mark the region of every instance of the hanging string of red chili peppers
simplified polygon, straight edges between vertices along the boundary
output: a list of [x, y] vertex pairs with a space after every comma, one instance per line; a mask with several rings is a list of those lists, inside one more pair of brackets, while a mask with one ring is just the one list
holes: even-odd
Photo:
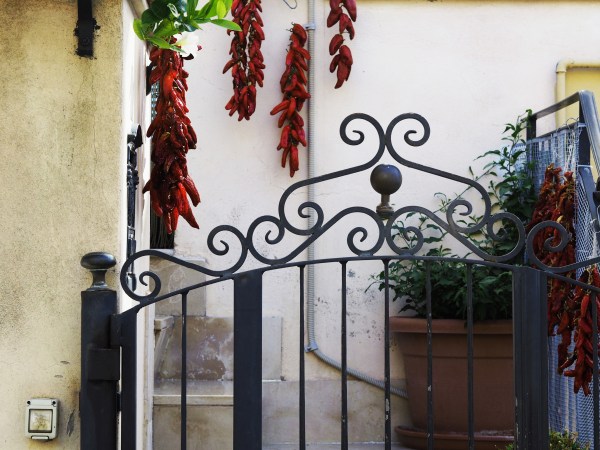
[[[590, 304], [591, 292], [579, 286], [574, 287], [570, 284], [550, 277], [548, 284], [547, 312], [548, 320], [548, 335], [558, 334], [562, 337], [557, 349], [558, 359], [557, 372], [574, 378], [574, 393], [582, 389], [585, 395], [589, 394], [593, 371], [592, 312]], [[528, 226], [528, 230], [538, 223], [548, 220], [557, 222], [564, 226], [572, 238], [561, 252], [550, 252], [545, 249], [545, 243], [549, 238], [553, 247], [560, 242], [559, 231], [550, 227], [537, 233], [533, 243], [533, 251], [546, 266], [561, 267], [575, 262], [575, 237], [574, 222], [575, 200], [575, 184], [572, 172], [564, 172], [564, 180], [560, 180], [562, 169], [551, 165], [546, 169], [545, 177], [531, 222]], [[595, 266], [584, 271], [577, 280], [600, 288], [600, 274]], [[575, 279], [575, 271], [562, 274], [569, 278]], [[573, 350], [569, 351], [573, 339], [575, 343]], [[596, 300], [600, 309], [600, 300]]]
[[262, 41], [266, 38], [262, 29], [264, 25], [260, 15], [262, 8], [260, 0], [234, 0], [231, 9], [234, 23], [238, 24], [242, 30], [236, 31], [228, 30], [228, 34], [233, 34], [230, 52], [231, 58], [224, 67], [223, 74], [231, 69], [233, 81], [233, 95], [225, 107], [229, 112], [230, 117], [237, 112], [239, 122], [243, 119], [249, 120], [256, 108], [256, 85], [263, 86], [265, 64], [261, 49]]
[[178, 219], [181, 215], [192, 227], [199, 228], [188, 201], [188, 194], [195, 207], [201, 200], [193, 180], [188, 175], [186, 155], [190, 148], [196, 148], [197, 138], [187, 114], [188, 110], [185, 97], [188, 73], [183, 69], [183, 59], [178, 52], [168, 49], [161, 49], [154, 47], [149, 55], [153, 66], [149, 82], [153, 84], [159, 82], [159, 97], [156, 104], [156, 115], [147, 131], [147, 137], [152, 136], [152, 152], [151, 159], [154, 164], [150, 179], [144, 187], [143, 192], [149, 191], [152, 207], [157, 216], [162, 217], [166, 230], [170, 235], [177, 227]]
[[[568, 308], [573, 311], [573, 315], [574, 333], [573, 337], [575, 345], [573, 352], [568, 357], [559, 368], [559, 372], [561, 372], [566, 376], [574, 378], [574, 392], [577, 393], [582, 388], [585, 395], [591, 394], [590, 384], [592, 380], [593, 372], [593, 339], [598, 339], [593, 334], [593, 325], [591, 298], [592, 298], [591, 291], [577, 286], [571, 299], [568, 300]], [[596, 287], [600, 287], [600, 274], [596, 266], [585, 269], [577, 281], [592, 285]], [[597, 296], [594, 296], [598, 308], [600, 311], [600, 302]], [[574, 363], [574, 368], [569, 370], [564, 370], [573, 365]], [[600, 328], [600, 320], [598, 324]]]
[[353, 62], [352, 54], [349, 47], [344, 44], [344, 33], [347, 33], [351, 41], [355, 37], [355, 32], [353, 24], [357, 19], [356, 0], [330, 0], [330, 6], [331, 10], [327, 19], [327, 26], [332, 27], [339, 22], [339, 33], [332, 37], [329, 46], [329, 51], [333, 58], [330, 65], [330, 73], [337, 71], [337, 81], [335, 87], [336, 89], [342, 86], [344, 82], [348, 80]]
[[281, 114], [278, 121], [278, 127], [283, 128], [277, 150], [283, 150], [281, 164], [284, 168], [288, 159], [291, 178], [299, 168], [298, 145], [302, 144], [305, 148], [307, 144], [304, 128], [304, 121], [299, 113], [303, 106], [305, 101], [309, 99], [311, 95], [306, 91], [308, 64], [311, 55], [304, 47], [307, 41], [307, 31], [299, 24], [294, 24], [291, 32], [289, 49], [286, 58], [286, 68], [280, 80], [280, 85], [283, 96], [283, 100], [271, 110], [271, 115]]
[[[574, 237], [573, 221], [574, 213], [574, 182], [572, 172], [565, 172], [564, 184], [561, 179], [562, 169], [549, 165], [546, 170], [544, 181], [540, 189], [539, 197], [530, 222], [528, 226], [528, 230], [538, 223], [549, 220], [559, 222]], [[536, 256], [546, 265], [556, 267], [567, 265], [575, 262], [575, 245], [574, 238], [570, 240], [565, 248], [560, 252], [550, 252], [544, 248], [547, 239], [552, 239], [555, 246], [560, 240], [557, 229], [549, 227], [537, 233], [533, 243], [533, 250]], [[563, 333], [561, 324], [565, 323], [568, 315], [564, 314], [563, 301], [568, 295], [570, 288], [569, 284], [556, 279], [550, 279], [549, 284], [547, 318], [548, 316], [548, 331], [551, 335], [555, 327], [559, 326], [559, 334]], [[568, 348], [566, 329], [563, 339], [567, 346], [559, 345], [559, 355]], [[575, 275], [572, 271], [564, 275], [574, 279]]]

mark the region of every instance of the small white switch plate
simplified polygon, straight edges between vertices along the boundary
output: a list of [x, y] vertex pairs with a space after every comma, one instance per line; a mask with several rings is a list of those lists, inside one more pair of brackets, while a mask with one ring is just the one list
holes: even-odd
[[28, 400], [26, 409], [25, 426], [26, 436], [34, 440], [51, 440], [57, 437], [58, 399], [37, 398]]

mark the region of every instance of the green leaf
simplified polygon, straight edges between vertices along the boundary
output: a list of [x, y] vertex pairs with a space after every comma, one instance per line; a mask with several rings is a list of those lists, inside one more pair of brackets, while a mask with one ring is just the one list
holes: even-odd
[[143, 25], [141, 19], [134, 19], [133, 25], [133, 29], [138, 38], [142, 40], [145, 40], [144, 26]]
[[142, 24], [145, 26], [149, 25], [153, 25], [160, 21], [161, 19], [149, 9], [142, 13], [141, 20]]
[[154, 37], [166, 38], [170, 37], [179, 32], [179, 31], [175, 26], [172, 21], [168, 20], [163, 20], [156, 29], [153, 34]]
[[171, 4], [167, 4], [162, 0], [155, 0], [150, 6], [149, 10], [157, 17], [160, 19], [163, 19], [169, 17], [169, 8]]
[[197, 11], [193, 18], [197, 21], [204, 18], [208, 18], [212, 17], [216, 15], [216, 10], [217, 6], [216, 5], [217, 1], [215, 0], [210, 0], [209, 2], [204, 5], [200, 11]]
[[182, 23], [181, 26], [182, 30], [188, 32], [193, 32], [200, 27], [195, 27], [189, 23]]
[[177, 9], [180, 15], [183, 16], [187, 11], [187, 0], [171, 0], [169, 1], [174, 2]]
[[[173, 46], [168, 43], [165, 39], [157, 37], [148, 37], [147, 40], [154, 45], [162, 49], [174, 49]], [[180, 48], [179, 51], [181, 51]]]
[[238, 24], [235, 23], [231, 21], [224, 19], [214, 19], [210, 21], [210, 22], [214, 24], [225, 28], [228, 29], [236, 31], [241, 31], [241, 29]]
[[191, 17], [196, 11], [198, 3], [198, 0], [188, 0], [186, 9], [187, 11], [188, 17]]
[[216, 7], [218, 19], [223, 19], [227, 13], [227, 9], [223, 1], [224, 0], [217, 0], [217, 9]]
[[188, 22], [191, 27], [195, 30], [201, 29], [201, 27], [199, 23], [192, 19], [188, 18]]
[[178, 10], [176, 6], [171, 3], [168, 3], [168, 8], [173, 16], [175, 17], [179, 17], [180, 16], [180, 12]]

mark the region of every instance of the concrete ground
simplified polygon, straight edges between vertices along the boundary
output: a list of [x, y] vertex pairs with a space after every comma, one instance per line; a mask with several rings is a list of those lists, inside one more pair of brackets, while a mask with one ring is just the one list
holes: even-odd
[[[360, 444], [349, 444], [349, 450], [384, 450], [384, 443], [362, 443]], [[340, 444], [307, 444], [307, 449], [312, 450], [334, 450], [340, 448]], [[294, 444], [280, 444], [278, 445], [270, 445], [265, 447], [264, 450], [291, 450], [298, 447]], [[403, 447], [397, 444], [392, 445], [392, 450], [412, 450], [405, 447]]]

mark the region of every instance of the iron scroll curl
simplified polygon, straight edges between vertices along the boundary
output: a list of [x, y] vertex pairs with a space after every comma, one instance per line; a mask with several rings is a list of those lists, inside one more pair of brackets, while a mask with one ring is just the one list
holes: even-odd
[[[336, 224], [348, 216], [367, 218], [375, 227], [371, 233], [363, 226], [355, 226], [346, 235], [347, 250], [358, 257], [372, 257], [381, 250], [385, 241], [396, 255], [416, 255], [423, 245], [424, 237], [416, 227], [404, 227], [402, 233], [412, 233], [415, 237], [412, 248], [401, 248], [395, 242], [394, 224], [402, 215], [415, 212], [425, 215], [472, 252], [484, 260], [495, 262], [508, 261], [521, 251], [525, 244], [525, 230], [520, 220], [512, 214], [504, 212], [492, 213], [491, 200], [485, 188], [473, 180], [434, 168], [413, 162], [400, 155], [393, 143], [394, 130], [401, 123], [409, 128], [403, 135], [403, 142], [410, 147], [421, 147], [428, 141], [430, 136], [430, 126], [426, 119], [419, 114], [411, 113], [401, 114], [392, 120], [385, 131], [378, 121], [368, 114], [356, 113], [348, 116], [341, 123], [339, 133], [343, 142], [350, 146], [362, 146], [370, 140], [360, 128], [350, 130], [350, 124], [370, 125], [376, 134], [375, 153], [365, 163], [317, 177], [296, 182], [283, 192], [278, 205], [278, 215], [263, 215], [252, 222], [245, 233], [230, 225], [221, 225], [214, 228], [207, 237], [207, 246], [212, 255], [222, 257], [231, 254], [234, 247], [236, 252], [233, 262], [223, 269], [210, 269], [155, 250], [147, 250], [136, 253], [126, 260], [121, 273], [121, 284], [124, 291], [133, 299], [142, 302], [156, 298], [164, 284], [156, 273], [147, 271], [137, 275], [141, 284], [147, 286], [150, 279], [155, 284], [150, 293], [143, 295], [134, 293], [129, 287], [124, 275], [137, 259], [150, 256], [160, 258], [216, 278], [229, 276], [238, 272], [246, 262], [249, 254], [257, 261], [266, 266], [282, 265], [292, 261]], [[312, 201], [305, 201], [295, 209], [298, 219], [305, 220], [312, 216], [314, 224], [301, 227], [293, 225], [285, 209], [290, 197], [300, 189], [368, 170], [374, 167], [385, 154], [386, 149], [394, 160], [402, 166], [458, 182], [474, 188], [479, 193], [484, 204], [484, 214], [476, 224], [468, 226], [460, 226], [454, 218], [456, 214], [464, 216], [473, 212], [473, 205], [465, 199], [457, 199], [449, 205], [444, 220], [432, 211], [420, 206], [404, 206], [397, 210], [387, 222], [380, 218], [372, 208], [353, 206], [338, 212], [327, 220], [322, 206]], [[502, 239], [494, 231], [494, 225], [500, 221], [509, 221], [514, 224], [518, 234], [518, 241], [515, 247], [505, 255], [491, 255], [476, 246], [466, 235], [484, 229], [492, 239]], [[273, 248], [282, 242], [287, 234], [304, 238], [302, 242], [278, 258], [261, 253], [261, 248]], [[368, 238], [374, 243], [363, 248]]]
[[[544, 271], [556, 274], [561, 274], [592, 266], [600, 263], [600, 256], [593, 257], [585, 260], [570, 264], [561, 266], [551, 266], [544, 263], [534, 251], [534, 242], [539, 234], [544, 232], [550, 227], [559, 233], [545, 239], [543, 248], [549, 253], [558, 253], [563, 251], [572, 238], [567, 229], [562, 224], [549, 220], [538, 223], [532, 227], [527, 236], [526, 248], [529, 260], [538, 268]], [[553, 243], [557, 237], [559, 242]]]

